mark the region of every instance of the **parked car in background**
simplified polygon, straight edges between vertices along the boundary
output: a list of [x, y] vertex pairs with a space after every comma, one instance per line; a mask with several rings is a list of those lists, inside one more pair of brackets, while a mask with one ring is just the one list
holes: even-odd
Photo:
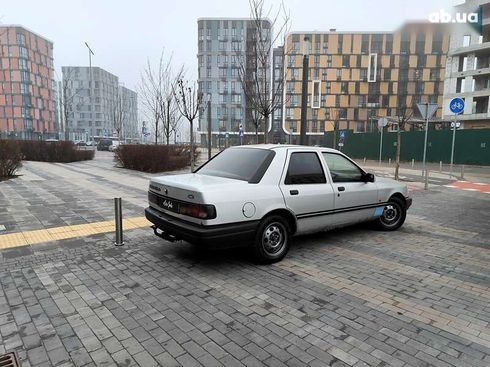
[[80, 146], [85, 146], [87, 145], [85, 141], [81, 140], [79, 141], [75, 141], [75, 145]]
[[109, 151], [109, 148], [112, 144], [112, 140], [108, 139], [103, 139], [99, 141], [97, 145], [97, 150], [102, 151]]
[[113, 140], [111, 145], [109, 147], [109, 151], [113, 152], [119, 147], [120, 143], [119, 141], [115, 140]]
[[329, 148], [286, 145], [252, 145], [235, 147], [224, 150], [198, 169], [195, 173], [155, 177], [150, 180], [148, 195], [149, 206], [145, 211], [146, 218], [153, 223], [154, 233], [161, 238], [172, 241], [181, 239], [193, 243], [219, 247], [250, 246], [259, 262], [270, 263], [281, 260], [289, 250], [292, 236], [327, 230], [356, 223], [371, 221], [380, 229], [390, 231], [398, 229], [405, 222], [406, 212], [412, 202], [405, 184], [390, 179], [377, 177], [365, 171], [343, 153]]
[[86, 144], [88, 146], [95, 146], [97, 145], [95, 141], [87, 141]]

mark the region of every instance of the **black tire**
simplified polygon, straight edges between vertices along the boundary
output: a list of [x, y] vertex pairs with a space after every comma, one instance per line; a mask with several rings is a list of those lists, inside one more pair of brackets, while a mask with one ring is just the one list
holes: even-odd
[[404, 201], [396, 197], [391, 197], [388, 202], [385, 206], [382, 214], [375, 222], [378, 229], [386, 231], [392, 231], [396, 230], [402, 226], [406, 218], [406, 205]]
[[286, 219], [281, 216], [276, 215], [272, 215], [263, 219], [259, 225], [254, 240], [253, 247], [255, 258], [259, 263], [266, 264], [274, 263], [282, 260], [286, 255], [289, 250], [291, 239], [291, 229]]

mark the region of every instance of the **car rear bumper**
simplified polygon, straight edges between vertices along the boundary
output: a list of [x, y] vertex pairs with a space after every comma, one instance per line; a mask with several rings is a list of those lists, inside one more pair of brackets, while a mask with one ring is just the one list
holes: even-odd
[[249, 221], [237, 223], [207, 226], [199, 225], [175, 218], [148, 206], [145, 210], [145, 217], [157, 228], [163, 232], [163, 238], [168, 237], [178, 240], [184, 240], [191, 243], [202, 245], [211, 248], [229, 248], [249, 245], [254, 240], [255, 234], [259, 221]]

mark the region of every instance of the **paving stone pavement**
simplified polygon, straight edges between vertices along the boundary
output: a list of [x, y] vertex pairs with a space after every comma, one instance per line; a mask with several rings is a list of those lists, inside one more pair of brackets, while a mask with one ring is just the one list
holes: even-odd
[[[490, 366], [490, 199], [486, 193], [453, 190], [440, 186], [428, 191], [413, 191], [414, 202], [404, 227], [394, 233], [377, 232], [363, 225], [296, 239], [287, 259], [273, 266], [254, 265], [246, 250], [206, 252], [185, 243], [170, 244], [155, 237], [150, 229], [140, 228], [125, 232], [126, 246], [113, 247], [113, 234], [102, 234], [9, 249], [0, 251], [0, 353], [16, 351], [23, 366], [386, 366]], [[98, 154], [95, 161], [63, 165], [26, 162], [23, 177], [0, 183], [0, 224], [5, 224], [8, 233], [63, 225], [88, 223], [112, 218], [112, 196], [123, 196], [125, 216], [140, 216], [145, 205], [148, 175], [113, 168], [109, 154]]]

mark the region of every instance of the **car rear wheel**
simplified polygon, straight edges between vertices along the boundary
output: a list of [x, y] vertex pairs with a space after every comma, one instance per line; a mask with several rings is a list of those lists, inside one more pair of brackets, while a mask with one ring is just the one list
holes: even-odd
[[376, 220], [377, 227], [382, 230], [388, 231], [392, 231], [397, 229], [402, 226], [406, 218], [406, 206], [404, 202], [400, 199], [395, 197], [391, 197], [389, 201], [384, 208], [382, 215]]
[[287, 221], [282, 216], [270, 216], [263, 219], [257, 230], [253, 246], [255, 257], [259, 263], [273, 263], [282, 260], [289, 250], [290, 244], [290, 227]]

